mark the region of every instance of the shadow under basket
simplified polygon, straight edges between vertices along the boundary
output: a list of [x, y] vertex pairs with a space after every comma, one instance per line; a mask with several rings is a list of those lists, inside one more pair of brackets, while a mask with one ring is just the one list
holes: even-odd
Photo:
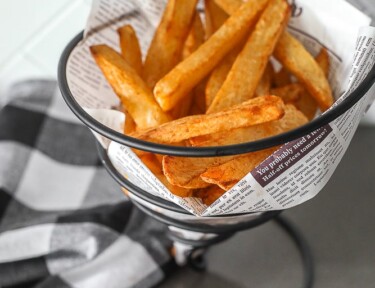
[[[280, 216], [281, 211], [276, 211], [207, 217], [196, 217], [175, 204], [153, 195], [130, 182], [117, 171], [110, 161], [105, 149], [98, 143], [98, 152], [103, 164], [109, 173], [121, 186], [127, 190], [132, 201], [139, 209], [155, 219], [170, 226], [187, 231], [192, 231], [196, 233], [209, 233], [214, 235], [210, 238], [194, 239], [182, 236], [171, 228], [170, 237], [173, 241], [188, 246], [187, 260], [195, 269], [201, 269], [205, 267], [202, 255], [206, 248], [227, 239], [239, 231], [252, 228], [265, 223], [272, 219], [288, 233], [301, 253], [305, 275], [303, 287], [312, 287], [314, 275], [311, 253], [306, 242], [296, 228]], [[362, 83], [340, 103], [305, 125], [285, 133], [252, 142], [216, 147], [180, 147], [149, 142], [130, 137], [113, 130], [94, 119], [78, 104], [69, 87], [66, 72], [66, 68], [69, 56], [78, 43], [82, 40], [83, 32], [75, 37], [67, 46], [61, 56], [58, 69], [58, 83], [64, 100], [76, 116], [90, 129], [111, 140], [129, 147], [160, 154], [189, 157], [211, 157], [243, 154], [283, 144], [304, 136], [328, 124], [340, 116], [352, 107], [362, 98], [375, 82], [375, 65]]]

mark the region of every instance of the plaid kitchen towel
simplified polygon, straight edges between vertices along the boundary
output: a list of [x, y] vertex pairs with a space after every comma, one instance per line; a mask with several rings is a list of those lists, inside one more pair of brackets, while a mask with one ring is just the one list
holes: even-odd
[[81, 125], [65, 104], [59, 92], [55, 81], [27, 81], [17, 84], [10, 89], [9, 102], [0, 112], [0, 287], [122, 287], [150, 287], [161, 281], [169, 269], [175, 265], [169, 254], [171, 243], [165, 236], [166, 227], [147, 217], [133, 206], [100, 164], [96, 151], [94, 138], [87, 128]]

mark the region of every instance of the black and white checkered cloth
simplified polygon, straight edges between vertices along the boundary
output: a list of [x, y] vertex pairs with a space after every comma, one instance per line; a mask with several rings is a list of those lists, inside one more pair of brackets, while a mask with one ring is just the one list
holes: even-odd
[[27, 81], [18, 84], [10, 89], [9, 102], [0, 112], [0, 287], [101, 287], [150, 287], [161, 281], [174, 264], [169, 252], [172, 243], [165, 236], [166, 227], [147, 217], [133, 206], [101, 166], [96, 151], [94, 138], [89, 130], [81, 124], [66, 106], [59, 92], [55, 81]]

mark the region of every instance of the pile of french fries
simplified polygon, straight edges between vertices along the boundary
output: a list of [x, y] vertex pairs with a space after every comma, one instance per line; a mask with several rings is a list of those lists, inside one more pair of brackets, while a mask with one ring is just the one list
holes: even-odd
[[[315, 59], [286, 29], [290, 14], [290, 8], [286, 0], [205, 0], [205, 23], [196, 9], [197, 0], [169, 0], [143, 63], [138, 40], [133, 28], [127, 25], [118, 29], [121, 54], [106, 45], [98, 45], [90, 47], [92, 55], [109, 83], [121, 101], [126, 118], [124, 133], [142, 140], [173, 145], [198, 147], [227, 145], [252, 141], [282, 133], [304, 124], [313, 118], [319, 109], [325, 112], [333, 103], [332, 93], [327, 79], [330, 65], [327, 51], [323, 48]], [[200, 158], [166, 156], [135, 150], [140, 159], [171, 192], [181, 197], [198, 197], [208, 206], [234, 185], [278, 148], [274, 147], [268, 149], [235, 156]], [[275, 71], [275, 64], [282, 69]]]

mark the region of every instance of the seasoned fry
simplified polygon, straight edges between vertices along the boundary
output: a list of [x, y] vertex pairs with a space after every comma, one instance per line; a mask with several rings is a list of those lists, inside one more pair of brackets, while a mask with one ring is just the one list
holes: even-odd
[[272, 86], [276, 88], [288, 85], [292, 83], [291, 81], [290, 74], [284, 67], [281, 70], [274, 74]]
[[271, 90], [271, 94], [274, 95], [278, 96], [283, 99], [284, 103], [290, 103], [298, 101], [303, 93], [304, 93], [304, 88], [298, 83], [294, 83], [292, 84], [291, 84], [272, 89]]
[[205, 90], [206, 109], [208, 109], [216, 95], [220, 89], [224, 82], [230, 70], [240, 51], [240, 49], [235, 49], [226, 56], [218, 65], [213, 71], [210, 76], [207, 83]]
[[217, 199], [221, 197], [226, 191], [215, 185], [211, 186], [209, 186], [209, 187], [197, 190], [193, 193], [193, 197], [200, 198], [205, 205], [209, 206], [214, 203]]
[[[201, 19], [198, 13], [195, 13], [193, 24], [186, 40], [185, 45], [183, 51], [183, 59], [187, 58], [190, 54], [194, 52], [204, 41], [205, 33]], [[198, 95], [198, 91], [196, 91], [198, 87], [196, 87], [191, 93], [184, 98], [180, 100], [180, 102], [170, 111], [170, 115], [171, 115], [173, 119], [176, 119], [184, 117], [188, 115], [190, 110], [193, 103], [197, 101]]]
[[267, 4], [269, 0], [249, 0], [231, 17], [196, 51], [175, 67], [157, 83], [154, 89], [155, 98], [165, 112], [173, 108], [176, 104], [190, 92], [194, 86], [204, 79], [207, 75], [221, 60], [229, 51], [239, 43], [255, 23], [257, 17]]
[[161, 164], [157, 159], [154, 154], [149, 153], [142, 155], [140, 158], [141, 160], [158, 179], [175, 195], [181, 197], [188, 197], [192, 196], [193, 191], [192, 190], [183, 188], [176, 186], [173, 185], [168, 182], [162, 170]]
[[[300, 42], [287, 32], [285, 31], [281, 36], [274, 53], [275, 57], [294, 75], [295, 75], [317, 102], [321, 110], [324, 111], [330, 107], [333, 103], [332, 93], [330, 87], [326, 78], [312, 56], [306, 50]], [[236, 12], [241, 5], [242, 0], [215, 0], [220, 7], [230, 15]]]
[[[234, 129], [227, 132], [220, 132], [210, 135], [202, 136], [191, 139], [193, 146], [219, 146], [258, 140], [264, 138], [279, 134], [296, 128], [308, 122], [306, 117], [292, 105], [289, 104], [285, 106], [285, 116], [279, 120], [245, 128]], [[213, 167], [227, 162], [238, 156], [215, 157], [205, 158], [191, 158], [183, 157], [165, 156], [163, 159], [163, 170], [168, 180], [175, 185], [184, 187], [185, 183], [198, 183], [201, 185], [196, 187], [188, 186], [191, 188], [198, 188], [205, 187], [204, 181], [199, 176], [206, 171], [209, 167]]]
[[134, 132], [136, 129], [136, 124], [131, 116], [127, 111], [125, 108], [123, 111], [126, 117], [125, 117], [124, 134], [127, 135]]
[[181, 59], [181, 55], [184, 44], [190, 30], [195, 12], [195, 8], [197, 0], [192, 0], [188, 1], [182, 0], [169, 0], [161, 21], [158, 27], [150, 46], [145, 60], [143, 77], [150, 88], [154, 87], [156, 82], [169, 72]]
[[163, 156], [163, 171], [167, 179], [171, 184], [182, 187], [194, 189], [203, 188], [210, 186], [210, 184], [204, 181], [200, 177], [200, 175], [205, 172], [208, 167], [212, 166], [219, 165], [234, 158], [233, 156], [221, 157], [197, 158], [180, 157], [172, 156]]
[[308, 53], [302, 44], [291, 35], [289, 33], [285, 32], [280, 38], [278, 45], [276, 47], [274, 55], [289, 71], [295, 75], [300, 82], [304, 85], [306, 89], [314, 98], [322, 111], [327, 110], [333, 103], [333, 99], [331, 89], [327, 80], [322, 70], [309, 52]]
[[225, 163], [218, 166], [208, 168], [203, 174], [200, 175], [201, 179], [208, 183], [215, 184], [221, 188], [227, 190], [231, 188], [237, 183], [258, 165], [270, 155], [278, 148], [269, 148], [269, 149], [252, 152], [235, 158]]
[[308, 121], [305, 115], [302, 113], [291, 104], [287, 104], [285, 107], [285, 115], [279, 120], [257, 125], [251, 127], [235, 129], [229, 132], [219, 132], [214, 134], [196, 137], [190, 139], [190, 144], [193, 146], [219, 146], [247, 142], [269, 137], [287, 131], [294, 129], [304, 124]]
[[[290, 15], [290, 10], [289, 6], [285, 0], [271, 0], [258, 21], [253, 32], [249, 38], [243, 49], [235, 61], [225, 81], [221, 87], [207, 111], [207, 113], [214, 113], [242, 102], [254, 96], [256, 89], [271, 55], [278, 40], [286, 25]], [[249, 73], [249, 67], [252, 67], [252, 73]]]
[[173, 143], [188, 139], [192, 137], [214, 133], [221, 131], [224, 132], [232, 129], [250, 126], [279, 119], [284, 115], [284, 104], [280, 97], [272, 96], [263, 96], [251, 99], [241, 104], [221, 112], [203, 115], [197, 115], [181, 118], [150, 129], [146, 131], [140, 131], [131, 135], [139, 139], [162, 143]]
[[142, 57], [138, 39], [134, 30], [131, 25], [126, 25], [118, 29], [118, 31], [120, 42], [121, 53], [124, 58], [135, 71], [140, 75], [142, 74], [142, 70], [143, 66], [142, 61]]
[[111, 48], [105, 45], [98, 45], [90, 47], [91, 52], [96, 62], [102, 71], [107, 80], [115, 92], [119, 97], [124, 106], [130, 114], [139, 128], [144, 129], [155, 126], [170, 121], [170, 117], [162, 111], [154, 99], [152, 93], [147, 86], [132, 67], [127, 62], [123, 57]]
[[[304, 90], [299, 100], [295, 103], [294, 104], [298, 109], [304, 113], [309, 120], [313, 119], [317, 112], [318, 108], [317, 104], [313, 97], [305, 90]], [[329, 58], [327, 50], [323, 47], [318, 55], [317, 54], [316, 60], [318, 64], [321, 68], [326, 77], [328, 78], [330, 64], [329, 63]]]
[[228, 14], [223, 11], [215, 2], [214, 0], [205, 0], [206, 30], [206, 38], [208, 38], [221, 27], [223, 23], [227, 20], [228, 16]]
[[257, 96], [270, 95], [270, 94], [278, 96], [280, 96], [276, 94], [270, 93], [271, 84], [274, 72], [272, 64], [269, 62], [267, 65], [265, 70], [260, 80], [256, 89], [255, 94]]

